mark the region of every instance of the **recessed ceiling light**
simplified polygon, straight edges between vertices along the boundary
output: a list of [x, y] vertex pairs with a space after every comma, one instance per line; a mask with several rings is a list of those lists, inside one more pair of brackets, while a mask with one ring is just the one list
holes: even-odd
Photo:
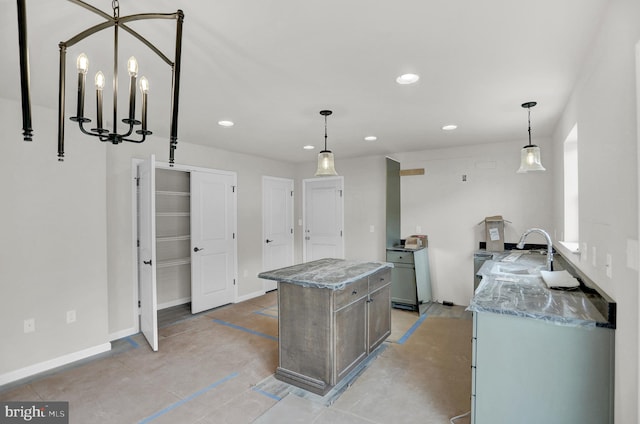
[[375, 136], [368, 136], [364, 137], [364, 140], [369, 141], [376, 141], [377, 139], [377, 137]]
[[442, 128], [442, 130], [447, 131], [451, 131], [456, 129], [457, 127], [457, 125], [453, 124], [447, 124], [449, 125], [444, 125]]
[[306, 150], [311, 150], [315, 149], [315, 146], [311, 145], [306, 145], [302, 148]]
[[419, 75], [415, 74], [407, 73], [409, 74], [404, 74], [396, 78], [396, 83], [404, 85], [416, 83], [419, 79]]
[[227, 120], [220, 120], [222, 121], [218, 121], [218, 125], [225, 127], [232, 127], [234, 124], [234, 122]]

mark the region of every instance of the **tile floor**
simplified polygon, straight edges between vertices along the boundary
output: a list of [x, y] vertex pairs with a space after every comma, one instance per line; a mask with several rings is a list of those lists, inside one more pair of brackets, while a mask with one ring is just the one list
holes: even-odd
[[[314, 424], [333, 423], [449, 423], [449, 418], [468, 411], [470, 404], [471, 314], [462, 307], [445, 307], [435, 304], [421, 318], [415, 313], [393, 309], [392, 314], [392, 334], [383, 345], [383, 350], [335, 401], [327, 407], [319, 396], [301, 397], [294, 391], [277, 396], [259, 389], [260, 383], [272, 377], [277, 365], [277, 320], [276, 293], [272, 292], [258, 298], [199, 314], [160, 328], [159, 352], [152, 352], [140, 334], [114, 342], [112, 352], [0, 388], [0, 401], [70, 401], [70, 423], [177, 423], [181, 424], [296, 423]], [[466, 424], [470, 420], [466, 417], [456, 420], [456, 424]]]

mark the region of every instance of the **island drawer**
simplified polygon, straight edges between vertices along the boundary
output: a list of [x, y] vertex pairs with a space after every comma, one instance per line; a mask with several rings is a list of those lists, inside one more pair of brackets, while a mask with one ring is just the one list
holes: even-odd
[[365, 296], [367, 296], [368, 292], [368, 278], [363, 278], [350, 284], [346, 285], [344, 289], [334, 291], [334, 310], [338, 311], [337, 310]]
[[387, 251], [387, 262], [397, 263], [401, 263], [414, 264], [414, 256], [413, 252], [399, 251]]
[[369, 292], [372, 292], [390, 283], [391, 281], [391, 270], [388, 268], [377, 272], [369, 276]]

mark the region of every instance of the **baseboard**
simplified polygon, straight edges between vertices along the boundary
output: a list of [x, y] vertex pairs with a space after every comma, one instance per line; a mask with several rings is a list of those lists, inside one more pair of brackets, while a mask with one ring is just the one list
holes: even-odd
[[174, 300], [160, 304], [157, 305], [157, 309], [160, 310], [168, 308], [175, 306], [182, 305], [191, 302], [191, 297], [185, 297], [187, 298], [183, 298]]
[[0, 375], [0, 386], [29, 377], [55, 368], [111, 350], [111, 343], [105, 343], [78, 351], [49, 360], [32, 365]]
[[112, 341], [118, 340], [138, 333], [139, 331], [137, 328], [133, 327], [125, 329], [112, 333], [109, 334], [109, 340]]
[[260, 290], [262, 291], [258, 291], [245, 295], [241, 296], [236, 299], [235, 303], [239, 303], [254, 298], [261, 296], [265, 294], [265, 290]]

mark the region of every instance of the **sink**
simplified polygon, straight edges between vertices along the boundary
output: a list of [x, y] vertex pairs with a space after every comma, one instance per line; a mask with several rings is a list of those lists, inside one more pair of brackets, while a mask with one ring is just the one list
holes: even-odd
[[531, 275], [529, 268], [523, 265], [515, 264], [495, 263], [491, 270], [491, 273], [496, 274], [505, 274], [526, 275]]

